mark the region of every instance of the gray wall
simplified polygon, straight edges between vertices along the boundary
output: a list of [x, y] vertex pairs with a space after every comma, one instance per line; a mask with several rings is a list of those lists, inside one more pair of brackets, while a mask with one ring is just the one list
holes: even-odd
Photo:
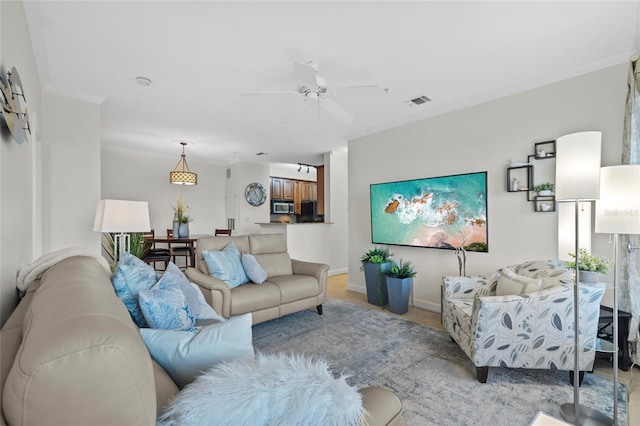
[[[488, 171], [488, 207], [489, 253], [469, 253], [467, 257], [467, 275], [479, 274], [526, 260], [557, 258], [557, 213], [535, 213], [523, 193], [506, 193], [506, 168], [511, 160], [526, 161], [528, 154], [533, 154], [534, 142], [552, 140], [565, 134], [588, 130], [603, 131], [602, 165], [620, 164], [624, 101], [626, 96], [626, 63], [536, 89], [353, 140], [349, 144], [349, 289], [364, 291], [364, 274], [359, 271], [361, 254], [371, 247], [369, 185], [375, 183], [483, 171]], [[414, 305], [439, 312], [441, 276], [458, 274], [458, 264], [454, 251], [410, 247], [390, 246], [395, 258], [412, 261], [418, 272], [414, 285]], [[608, 236], [594, 235], [592, 252], [612, 259], [611, 249], [606, 242]]]

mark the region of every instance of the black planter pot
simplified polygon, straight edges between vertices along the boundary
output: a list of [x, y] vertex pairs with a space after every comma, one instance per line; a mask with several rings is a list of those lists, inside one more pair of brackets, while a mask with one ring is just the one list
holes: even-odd
[[365, 262], [363, 265], [367, 295], [367, 302], [378, 306], [385, 306], [388, 302], [388, 297], [386, 281], [386, 276], [382, 273], [389, 269], [392, 264], [389, 262], [380, 264]]

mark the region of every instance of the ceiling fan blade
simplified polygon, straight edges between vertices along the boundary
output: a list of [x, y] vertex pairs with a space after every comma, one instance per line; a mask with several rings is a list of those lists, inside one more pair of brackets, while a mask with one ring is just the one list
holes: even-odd
[[355, 119], [346, 110], [332, 99], [330, 98], [320, 98], [319, 101], [322, 108], [339, 120], [346, 124], [351, 122]]
[[242, 92], [241, 95], [244, 96], [253, 96], [274, 95], [302, 95], [300, 92], [296, 91], [256, 91], [254, 92]]
[[388, 91], [377, 85], [355, 85], [351, 86], [336, 87], [334, 90], [335, 95], [341, 97], [377, 97], [381, 96]]
[[317, 64], [312, 61], [303, 63], [297, 62], [294, 63], [295, 67], [295, 71], [294, 73], [296, 80], [300, 85], [313, 86], [318, 86], [317, 73]]

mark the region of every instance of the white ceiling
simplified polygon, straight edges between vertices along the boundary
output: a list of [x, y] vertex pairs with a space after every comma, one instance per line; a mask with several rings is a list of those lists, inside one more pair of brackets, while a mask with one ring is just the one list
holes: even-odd
[[[220, 165], [243, 161], [321, 164], [324, 151], [345, 151], [348, 139], [500, 97], [625, 61], [639, 49], [639, 1], [559, 2], [524, 1], [504, 2], [421, 2], [229, 1], [24, 1], [42, 86], [52, 91], [102, 102], [101, 133], [104, 147], [179, 157], [179, 140], [188, 140], [187, 157]], [[242, 92], [266, 90], [295, 90], [294, 62], [317, 61], [320, 75], [328, 80], [329, 88], [354, 84], [376, 84], [390, 91], [376, 98], [333, 98], [356, 119], [345, 125], [321, 109], [319, 122], [314, 112], [297, 108], [305, 103], [300, 96], [241, 96]], [[424, 94], [433, 101], [418, 107], [409, 106], [407, 101]], [[146, 88], [135, 83], [136, 76], [149, 77], [153, 84]]]

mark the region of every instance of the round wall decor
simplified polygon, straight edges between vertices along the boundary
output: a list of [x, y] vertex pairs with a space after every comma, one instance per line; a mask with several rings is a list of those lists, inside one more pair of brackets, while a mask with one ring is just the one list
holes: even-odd
[[265, 187], [259, 183], [255, 182], [248, 185], [245, 190], [245, 198], [247, 202], [251, 205], [255, 206], [259, 206], [263, 204], [266, 200], [267, 194]]

